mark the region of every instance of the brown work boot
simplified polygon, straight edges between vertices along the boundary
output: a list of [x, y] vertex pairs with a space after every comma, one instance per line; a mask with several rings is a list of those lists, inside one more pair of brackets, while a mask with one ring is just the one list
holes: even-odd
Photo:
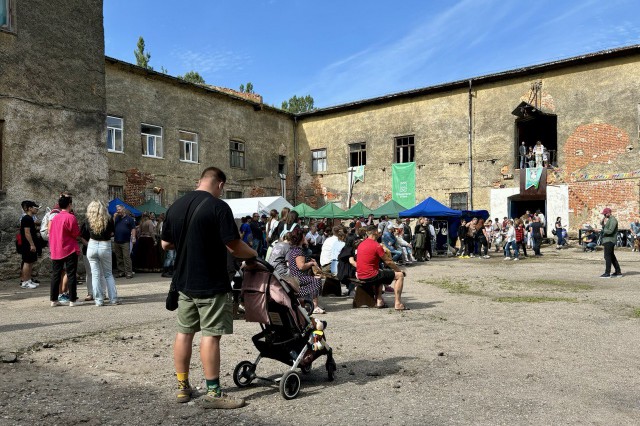
[[242, 407], [245, 405], [245, 400], [241, 398], [236, 398], [229, 395], [223, 392], [219, 394], [215, 392], [208, 392], [203, 398], [203, 407], [210, 409], [234, 409]]
[[176, 401], [179, 403], [186, 403], [190, 401], [191, 399], [192, 393], [193, 391], [191, 387], [187, 384], [186, 385], [180, 384], [179, 389], [176, 395]]

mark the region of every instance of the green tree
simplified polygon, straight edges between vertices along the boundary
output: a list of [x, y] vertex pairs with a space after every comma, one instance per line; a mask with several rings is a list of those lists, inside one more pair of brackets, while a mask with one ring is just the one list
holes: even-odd
[[145, 52], [145, 42], [142, 36], [140, 36], [137, 44], [137, 48], [134, 52], [136, 59], [137, 65], [146, 69], [153, 70], [153, 67], [149, 66], [149, 61], [151, 56], [149, 52]]
[[160, 68], [161, 73], [166, 74], [168, 74], [168, 70], [163, 66], [161, 66], [161, 70]]
[[315, 110], [313, 96], [309, 95], [298, 97], [295, 95], [287, 101], [282, 101], [281, 109], [288, 111], [295, 114], [311, 111]]
[[198, 72], [194, 71], [189, 71], [182, 76], [178, 76], [178, 78], [182, 79], [188, 82], [199, 84], [205, 84], [205, 80], [204, 79]]
[[254, 90], [253, 84], [250, 82], [248, 82], [245, 87], [244, 83], [240, 85], [239, 90], [242, 93], [248, 93], [253, 94], [255, 93]]

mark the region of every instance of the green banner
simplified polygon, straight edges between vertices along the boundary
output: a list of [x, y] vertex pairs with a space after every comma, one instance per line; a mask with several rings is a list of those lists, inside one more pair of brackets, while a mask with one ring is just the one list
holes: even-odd
[[414, 207], [416, 203], [415, 190], [415, 162], [411, 162], [409, 163], [400, 163], [392, 164], [392, 199], [408, 209]]
[[538, 189], [543, 168], [526, 168], [526, 179], [525, 190], [534, 187]]

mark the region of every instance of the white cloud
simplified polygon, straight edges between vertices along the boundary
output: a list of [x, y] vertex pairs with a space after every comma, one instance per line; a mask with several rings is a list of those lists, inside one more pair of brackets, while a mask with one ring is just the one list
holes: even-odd
[[207, 74], [211, 76], [223, 71], [227, 72], [237, 70], [242, 70], [244, 66], [250, 61], [250, 56], [232, 51], [216, 50], [206, 48], [200, 51], [188, 50], [174, 50], [171, 54], [176, 60], [176, 67], [182, 70], [178, 74], [193, 70], [203, 74]]

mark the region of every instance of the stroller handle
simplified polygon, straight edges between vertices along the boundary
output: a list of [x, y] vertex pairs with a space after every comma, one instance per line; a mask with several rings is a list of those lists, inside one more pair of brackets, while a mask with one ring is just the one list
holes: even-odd
[[272, 273], [275, 269], [272, 265], [262, 258], [257, 257], [255, 258], [249, 259], [246, 261], [253, 261], [265, 267], [268, 271]]

